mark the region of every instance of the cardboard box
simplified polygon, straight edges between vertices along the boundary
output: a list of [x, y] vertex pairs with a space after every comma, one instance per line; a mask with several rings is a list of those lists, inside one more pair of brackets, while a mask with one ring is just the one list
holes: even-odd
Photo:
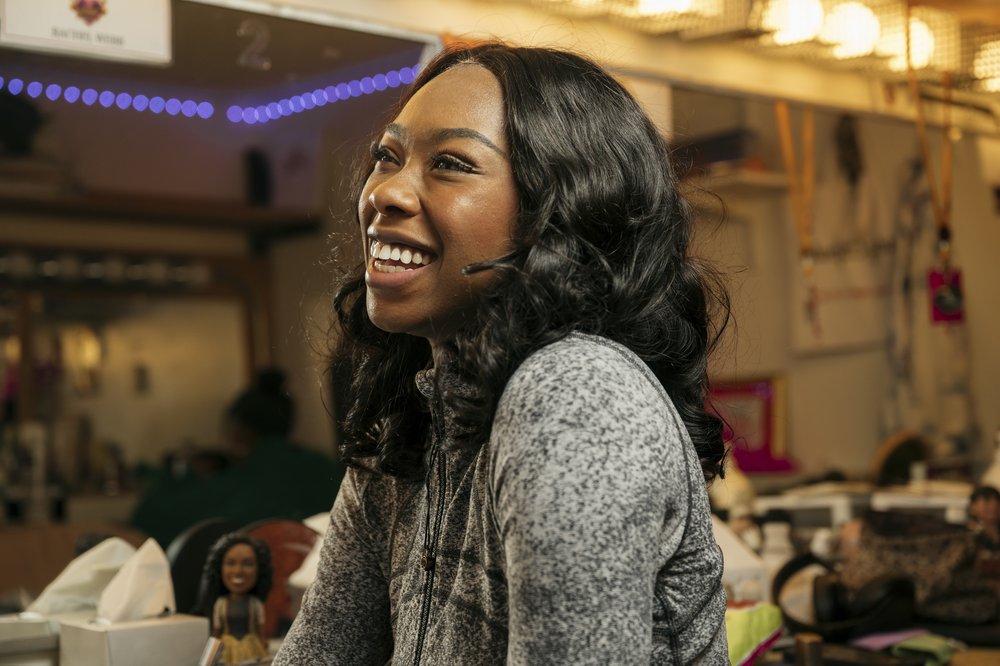
[[196, 666], [209, 637], [209, 623], [207, 618], [182, 614], [166, 617], [111, 624], [101, 624], [93, 622], [66, 621], [62, 623], [59, 650], [60, 666], [134, 666], [140, 664], [144, 666]]

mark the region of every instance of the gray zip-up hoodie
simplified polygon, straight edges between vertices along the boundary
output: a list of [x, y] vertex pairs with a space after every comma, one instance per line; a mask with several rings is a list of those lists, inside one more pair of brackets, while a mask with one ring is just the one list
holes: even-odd
[[[275, 661], [275, 666], [325, 664], [647, 664], [728, 664], [721, 552], [712, 536], [707, 495], [697, 456], [680, 416], [649, 369], [627, 348], [599, 337], [574, 334], [531, 355], [511, 378], [499, 403], [489, 443], [477, 450], [454, 446], [449, 417], [434, 420], [437, 437], [427, 453], [427, 482], [420, 484], [353, 469], [348, 472], [334, 506], [316, 581], [306, 593], [301, 610]], [[432, 391], [429, 379], [420, 375], [417, 384], [426, 396]]]

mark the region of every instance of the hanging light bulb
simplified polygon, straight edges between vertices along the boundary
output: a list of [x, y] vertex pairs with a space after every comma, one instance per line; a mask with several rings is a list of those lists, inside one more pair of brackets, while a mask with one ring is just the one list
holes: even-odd
[[867, 6], [859, 2], [852, 1], [839, 4], [826, 18], [821, 36], [826, 41], [834, 44], [833, 55], [840, 60], [864, 56], [872, 53], [878, 43], [881, 27], [878, 19], [873, 11]]
[[800, 43], [815, 38], [820, 32], [823, 26], [824, 12], [821, 0], [771, 0], [768, 5], [763, 18], [763, 23], [765, 28], [774, 32], [772, 38], [775, 44], [784, 45]]
[[973, 76], [979, 80], [982, 88], [991, 92], [1000, 92], [1000, 39], [983, 44], [979, 49], [973, 63]]
[[[914, 70], [926, 68], [930, 62], [935, 50], [935, 37], [926, 23], [920, 19], [915, 17], [910, 19], [910, 61]], [[891, 57], [888, 66], [892, 71], [902, 72], [907, 70], [907, 53], [905, 28], [901, 26], [898, 30], [893, 31], [891, 35], [883, 35], [878, 51]]]
[[666, 14], [696, 14], [700, 16], [717, 16], [722, 14], [723, 0], [638, 0], [635, 4], [635, 13], [639, 16], [662, 16]]
[[652, 15], [666, 13], [681, 13], [688, 12], [694, 3], [694, 0], [639, 0], [637, 10], [640, 15]]
[[721, 14], [723, 0], [638, 0], [636, 7], [637, 14], [641, 16], [648, 16], [668, 14], [696, 14], [710, 16], [715, 16]]

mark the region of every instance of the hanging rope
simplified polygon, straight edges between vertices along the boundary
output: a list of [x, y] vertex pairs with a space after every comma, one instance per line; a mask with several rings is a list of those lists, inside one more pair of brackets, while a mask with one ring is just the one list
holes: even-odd
[[806, 261], [811, 261], [813, 246], [813, 210], [815, 194], [815, 121], [813, 107], [806, 107], [803, 112], [802, 143], [803, 162], [801, 172], [798, 166], [792, 130], [789, 106], [786, 100], [776, 100], [775, 107], [783, 160], [789, 181], [790, 196], [792, 200], [793, 214], [798, 237], [800, 257]]
[[805, 316], [812, 325], [814, 334], [817, 338], [821, 337], [818, 290], [814, 280], [813, 234], [815, 187], [815, 113], [812, 107], [805, 107], [803, 111], [802, 138], [802, 167], [800, 172], [796, 155], [789, 106], [786, 100], [776, 100], [775, 111], [781, 145], [782, 156], [788, 178], [793, 217], [798, 238], [800, 265], [806, 285]]
[[941, 263], [947, 267], [950, 260], [952, 193], [952, 143], [950, 139], [952, 78], [950, 73], [945, 72], [943, 77], [944, 95], [943, 142], [941, 152], [941, 164], [942, 176], [940, 190], [935, 177], [925, 115], [915, 70], [912, 65], [911, 38], [912, 3], [908, 0], [906, 4], [905, 23], [906, 58], [908, 84], [915, 108], [915, 117], [923, 167], [927, 178], [935, 224], [938, 230], [938, 252]]

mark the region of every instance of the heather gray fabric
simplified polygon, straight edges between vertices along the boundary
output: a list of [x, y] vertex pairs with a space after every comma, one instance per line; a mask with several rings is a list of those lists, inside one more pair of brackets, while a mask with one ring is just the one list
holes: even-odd
[[[511, 378], [498, 407], [489, 444], [474, 452], [451, 446], [449, 419], [446, 414], [440, 453], [434, 460], [428, 486], [350, 469], [334, 505], [317, 577], [274, 665], [414, 663], [419, 648], [421, 664], [728, 664], [721, 552], [712, 536], [707, 495], [695, 452], [677, 412], [647, 367], [628, 349], [602, 338], [575, 334], [530, 356]], [[426, 521], [440, 536], [432, 573], [421, 566]], [[429, 586], [429, 607], [422, 607]]]

